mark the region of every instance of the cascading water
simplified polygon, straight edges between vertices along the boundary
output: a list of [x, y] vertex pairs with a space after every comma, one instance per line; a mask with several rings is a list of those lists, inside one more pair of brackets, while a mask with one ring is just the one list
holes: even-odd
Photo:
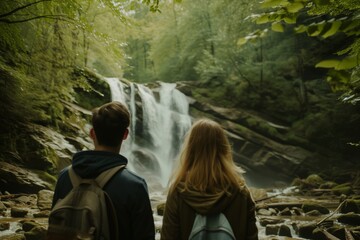
[[131, 83], [128, 85], [115, 78], [106, 78], [111, 90], [112, 100], [121, 102], [126, 104], [130, 110], [132, 119], [130, 128], [131, 132], [130, 136], [123, 144], [121, 153], [129, 159], [129, 168], [145, 178], [150, 185], [155, 185], [159, 182], [163, 188], [166, 186], [173, 169], [174, 163], [182, 143], [185, 134], [191, 126], [191, 119], [188, 113], [189, 105], [185, 95], [176, 89], [176, 84], [164, 83], [160, 83], [159, 90], [155, 93], [144, 85]]

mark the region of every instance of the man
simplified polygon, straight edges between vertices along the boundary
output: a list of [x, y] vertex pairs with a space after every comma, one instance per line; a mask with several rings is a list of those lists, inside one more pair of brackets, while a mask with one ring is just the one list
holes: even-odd
[[[95, 150], [91, 151], [84, 151], [76, 153], [73, 157], [72, 166], [76, 174], [83, 178], [95, 178], [102, 172], [116, 166], [127, 164], [128, 160], [123, 156], [119, 154], [122, 142], [128, 135], [128, 129], [130, 121], [130, 114], [126, 107], [119, 102], [111, 102], [93, 110], [92, 123], [93, 128], [90, 131], [90, 135], [94, 143]], [[147, 187], [146, 181], [125, 168], [117, 172], [107, 183], [103, 188], [108, 194], [113, 202], [118, 220], [120, 239], [129, 240], [155, 239], [155, 233], [154, 222]], [[72, 186], [68, 171], [66, 168], [61, 172], [55, 188], [53, 203], [53, 208], [58, 199], [63, 199], [71, 190]]]

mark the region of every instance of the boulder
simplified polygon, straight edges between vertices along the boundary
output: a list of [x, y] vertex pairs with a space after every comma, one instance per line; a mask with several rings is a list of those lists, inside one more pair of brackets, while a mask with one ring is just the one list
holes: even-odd
[[20, 209], [20, 208], [13, 207], [12, 209], [11, 207], [11, 217], [17, 218], [21, 218], [26, 216], [28, 214], [28, 210], [24, 209]]
[[259, 222], [261, 226], [273, 225], [277, 224], [282, 223], [286, 220], [278, 218], [271, 218], [263, 217], [265, 218], [261, 218], [260, 217]]
[[308, 239], [314, 239], [313, 232], [317, 227], [315, 223], [305, 223], [307, 224], [302, 224], [297, 226], [298, 228], [298, 235], [303, 238]]
[[159, 216], [163, 216], [164, 214], [165, 207], [165, 203], [160, 203], [162, 204], [158, 204], [156, 208], [157, 208], [157, 213]]
[[39, 190], [52, 188], [51, 184], [41, 179], [38, 174], [33, 172], [31, 169], [27, 169], [23, 166], [19, 166], [0, 161], [0, 182], [3, 182], [0, 185], [0, 189], [3, 191], [7, 190], [13, 193], [37, 193]]
[[292, 237], [291, 231], [289, 227], [286, 225], [282, 224], [280, 227], [278, 235], [280, 236], [291, 237]]
[[267, 226], [266, 224], [265, 234], [268, 235], [278, 235], [278, 234], [280, 227], [279, 225], [268, 224]]
[[359, 226], [360, 224], [360, 214], [351, 213], [347, 213], [347, 214], [342, 215], [337, 218], [338, 221], [342, 223], [347, 224], [354, 226]]
[[40, 190], [38, 193], [38, 198], [37, 205], [40, 210], [50, 210], [52, 206], [52, 201], [54, 193], [53, 191], [49, 190]]
[[340, 213], [349, 213], [351, 212], [356, 213], [360, 213], [360, 200], [348, 199], [347, 199], [341, 207], [340, 209]]
[[318, 204], [306, 203], [302, 205], [302, 209], [305, 213], [315, 210], [319, 211], [322, 214], [328, 214], [330, 212], [327, 208], [323, 206]]

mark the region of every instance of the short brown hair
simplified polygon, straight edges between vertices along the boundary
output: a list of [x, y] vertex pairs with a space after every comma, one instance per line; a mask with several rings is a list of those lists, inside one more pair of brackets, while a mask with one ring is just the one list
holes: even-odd
[[117, 101], [113, 101], [96, 108], [92, 112], [92, 123], [96, 136], [98, 144], [106, 146], [115, 147], [119, 146], [121, 143], [126, 130], [129, 126], [130, 122], [130, 113], [125, 105]]

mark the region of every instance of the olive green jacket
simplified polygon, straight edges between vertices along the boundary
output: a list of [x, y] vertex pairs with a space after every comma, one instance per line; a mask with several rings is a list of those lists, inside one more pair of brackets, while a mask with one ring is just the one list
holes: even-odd
[[217, 194], [210, 194], [202, 193], [192, 190], [185, 191], [183, 184], [180, 183], [176, 190], [168, 195], [166, 203], [161, 234], [161, 240], [187, 240], [190, 234], [195, 218], [195, 214], [198, 213], [205, 215], [218, 213], [222, 212], [227, 218], [233, 230], [235, 236], [237, 240], [258, 240], [258, 232], [256, 224], [255, 211], [255, 204], [250, 194], [249, 190], [245, 187], [240, 187], [229, 189], [230, 194], [224, 191]]

